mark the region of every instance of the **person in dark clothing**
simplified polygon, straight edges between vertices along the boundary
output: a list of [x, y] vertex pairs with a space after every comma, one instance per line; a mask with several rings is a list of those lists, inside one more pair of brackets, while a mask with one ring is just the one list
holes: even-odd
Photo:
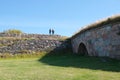
[[54, 31], [55, 32], [52, 28], [52, 35], [54, 35]]
[[49, 29], [49, 33], [51, 36], [51, 31], [53, 30]]

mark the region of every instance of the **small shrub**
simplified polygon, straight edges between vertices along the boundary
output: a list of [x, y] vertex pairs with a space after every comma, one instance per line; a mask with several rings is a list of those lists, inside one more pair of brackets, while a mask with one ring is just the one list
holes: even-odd
[[10, 34], [22, 34], [23, 32], [19, 30], [13, 29], [12, 30], [8, 30], [4, 31], [5, 33]]

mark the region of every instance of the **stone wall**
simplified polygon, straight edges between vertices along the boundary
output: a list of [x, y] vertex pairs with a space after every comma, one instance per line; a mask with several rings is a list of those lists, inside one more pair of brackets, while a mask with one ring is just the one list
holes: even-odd
[[0, 37], [8, 37], [21, 38], [33, 38], [46, 39], [59, 39], [63, 37], [64, 36], [56, 35], [51, 35], [37, 34], [28, 34], [24, 33], [18, 34], [10, 34], [2, 32], [0, 33]]
[[50, 36], [52, 35], [35, 35], [29, 34], [29, 35], [25, 37], [25, 36], [21, 38], [15, 37], [11, 36], [13, 37], [8, 36], [10, 37], [3, 36], [5, 37], [0, 37], [0, 52], [1, 54], [8, 53], [12, 54], [27, 53], [32, 53], [44, 51], [50, 51], [55, 49], [55, 50], [59, 49], [63, 49], [66, 48], [67, 43], [66, 45], [65, 41], [61, 40], [58, 40], [62, 38], [62, 36], [54, 35]]
[[88, 55], [93, 56], [106, 56], [108, 57], [120, 59], [120, 22], [115, 22], [113, 23], [106, 24], [92, 29], [90, 29], [88, 30], [83, 32], [76, 36], [72, 38], [72, 42], [73, 52], [78, 53], [79, 53], [78, 50], [79, 52], [79, 47], [80, 43], [83, 43], [87, 49], [88, 53]]

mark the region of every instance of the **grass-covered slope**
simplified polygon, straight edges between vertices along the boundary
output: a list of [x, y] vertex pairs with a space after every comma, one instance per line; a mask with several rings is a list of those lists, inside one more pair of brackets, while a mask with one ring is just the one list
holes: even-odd
[[89, 30], [101, 27], [102, 26], [108, 24], [120, 22], [120, 14], [118, 15], [114, 15], [110, 17], [103, 19], [97, 21], [93, 23], [86, 26], [85, 26], [75, 33], [71, 38], [73, 38], [82, 33]]
[[0, 60], [0, 80], [119, 80], [120, 78], [120, 62], [115, 60], [110, 59], [106, 59], [105, 63], [101, 58], [82, 57], [70, 54], [63, 54], [59, 55], [55, 54], [57, 55], [46, 55], [43, 57], [36, 58], [32, 58], [14, 59], [10, 59]]

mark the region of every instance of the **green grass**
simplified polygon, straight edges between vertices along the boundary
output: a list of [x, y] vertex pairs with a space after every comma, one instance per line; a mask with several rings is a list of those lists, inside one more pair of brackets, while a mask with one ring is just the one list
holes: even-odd
[[[0, 59], [0, 80], [120, 80], [120, 61], [109, 59], [104, 58], [86, 57], [77, 56], [72, 54], [65, 54], [67, 55], [62, 54], [60, 55], [46, 55], [42, 57], [36, 58], [27, 58], [5, 59]], [[106, 61], [103, 61], [104, 60]]]

